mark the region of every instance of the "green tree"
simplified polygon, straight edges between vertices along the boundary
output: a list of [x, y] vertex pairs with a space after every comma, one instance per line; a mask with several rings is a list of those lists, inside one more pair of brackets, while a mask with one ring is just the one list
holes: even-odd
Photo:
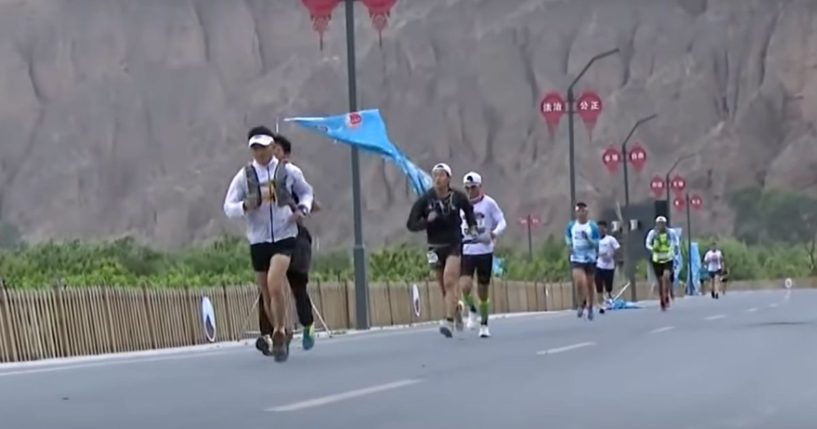
[[803, 247], [808, 257], [809, 272], [817, 275], [817, 267], [815, 251], [817, 251], [817, 199], [794, 193], [771, 190], [765, 191], [758, 188], [747, 188], [734, 193], [729, 200], [736, 213], [735, 222], [735, 236], [749, 244], [784, 244]]

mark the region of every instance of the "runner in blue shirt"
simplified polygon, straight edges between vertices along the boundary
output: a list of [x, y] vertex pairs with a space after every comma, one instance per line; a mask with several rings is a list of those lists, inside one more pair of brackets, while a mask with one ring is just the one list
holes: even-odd
[[569, 222], [565, 230], [565, 240], [570, 252], [569, 258], [573, 279], [578, 291], [577, 295], [581, 301], [577, 316], [582, 319], [585, 307], [588, 307], [587, 320], [593, 320], [594, 284], [594, 272], [597, 260], [600, 235], [598, 225], [588, 218], [588, 206], [581, 201], [575, 206], [576, 219]]

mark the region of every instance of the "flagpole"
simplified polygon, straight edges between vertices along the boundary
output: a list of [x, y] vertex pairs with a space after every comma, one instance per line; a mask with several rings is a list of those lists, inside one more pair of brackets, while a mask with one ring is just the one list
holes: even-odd
[[[356, 329], [361, 330], [369, 329], [368, 300], [368, 289], [366, 275], [365, 248], [363, 243], [361, 203], [360, 192], [359, 149], [353, 144], [351, 150], [352, 187], [353, 195], [354, 235], [353, 255], [355, 284]], [[357, 111], [355, 48], [354, 27], [354, 0], [345, 0], [345, 16], [347, 55], [347, 65], [349, 112]]]

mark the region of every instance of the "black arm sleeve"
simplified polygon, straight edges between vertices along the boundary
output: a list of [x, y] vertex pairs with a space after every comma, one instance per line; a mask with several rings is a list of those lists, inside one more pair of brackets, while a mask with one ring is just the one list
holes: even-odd
[[427, 225], [426, 216], [424, 212], [426, 204], [426, 200], [425, 196], [421, 196], [418, 200], [416, 200], [411, 209], [406, 225], [408, 230], [413, 232], [417, 232], [425, 230]]
[[464, 212], [465, 216], [465, 221], [469, 227], [476, 227], [477, 225], [476, 218], [474, 213], [473, 206], [468, 198], [465, 194], [460, 191], [456, 191], [457, 202], [458, 208]]

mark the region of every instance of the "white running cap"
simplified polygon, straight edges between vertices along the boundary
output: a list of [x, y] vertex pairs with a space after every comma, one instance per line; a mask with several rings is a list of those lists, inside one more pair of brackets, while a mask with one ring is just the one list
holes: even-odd
[[268, 135], [258, 134], [260, 135], [254, 135], [250, 138], [248, 142], [248, 146], [251, 147], [256, 144], [267, 147], [268, 146], [275, 142], [274, 141], [273, 137]]
[[444, 163], [437, 163], [432, 169], [432, 175], [436, 170], [441, 170], [445, 171], [448, 175], [450, 178], [452, 175], [452, 171], [450, 166]]
[[467, 173], [463, 178], [463, 183], [465, 186], [480, 185], [482, 184], [482, 180], [481, 176], [477, 173], [472, 171], [472, 172]]
[[660, 222], [666, 223], [667, 221], [667, 219], [663, 216], [658, 216], [655, 220], [656, 223], [662, 223]]

